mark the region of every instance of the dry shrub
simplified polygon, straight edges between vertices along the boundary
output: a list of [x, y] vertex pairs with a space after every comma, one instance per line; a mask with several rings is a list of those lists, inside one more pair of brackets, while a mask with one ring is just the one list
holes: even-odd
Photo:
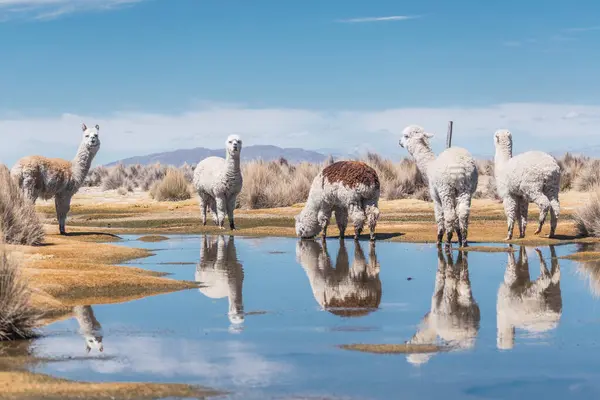
[[186, 161], [180, 168], [186, 179], [189, 183], [193, 183], [193, 178], [195, 167], [195, 165], [189, 165]]
[[190, 199], [191, 195], [189, 187], [189, 184], [184, 175], [180, 170], [174, 169], [169, 169], [162, 180], [152, 185], [150, 192], [150, 196], [157, 201], [178, 201]]
[[35, 211], [34, 207], [29, 201], [25, 199], [20, 188], [10, 177], [10, 172], [6, 166], [0, 164], [0, 230], [3, 234], [0, 239], [11, 244], [33, 245], [40, 244], [44, 238], [44, 232], [43, 227]]
[[579, 235], [585, 237], [591, 236], [596, 237], [600, 237], [600, 187], [596, 187], [594, 192], [591, 194], [588, 202], [578, 208], [574, 216], [576, 230]]
[[125, 168], [121, 163], [110, 170], [106, 177], [102, 181], [102, 190], [116, 190], [125, 184], [127, 177], [125, 170]]
[[479, 176], [493, 176], [495, 168], [494, 161], [489, 159], [485, 160], [477, 159], [476, 162], [476, 166], [478, 170]]
[[561, 172], [560, 191], [566, 191], [574, 189], [574, 182], [584, 168], [590, 161], [588, 157], [572, 155], [571, 153], [566, 153], [562, 158], [558, 160], [559, 165], [561, 168]]
[[591, 160], [582, 167], [574, 178], [572, 185], [572, 189], [583, 192], [595, 190], [600, 184], [600, 160]]
[[102, 166], [98, 166], [90, 170], [84, 181], [83, 186], [88, 187], [94, 187], [101, 186], [104, 179], [109, 175], [109, 171], [106, 167]]
[[426, 182], [418, 169], [414, 160], [407, 158], [402, 159], [399, 163], [395, 163], [388, 159], [384, 159], [380, 155], [369, 152], [362, 160], [370, 166], [377, 172], [381, 186], [381, 196], [383, 199], [390, 200], [408, 198], [412, 198], [429, 201], [429, 193]]
[[31, 338], [36, 336], [36, 328], [39, 324], [40, 315], [33, 307], [31, 303], [31, 294], [27, 282], [20, 272], [20, 266], [14, 258], [8, 256], [6, 248], [0, 242], [0, 341], [6, 340], [25, 339]]
[[296, 165], [290, 165], [284, 158], [277, 161], [266, 162], [261, 160], [249, 162], [243, 165], [242, 171], [244, 182], [242, 191], [238, 197], [238, 204], [241, 208], [248, 209], [283, 207], [306, 201], [313, 180], [323, 167], [319, 164], [303, 163]]

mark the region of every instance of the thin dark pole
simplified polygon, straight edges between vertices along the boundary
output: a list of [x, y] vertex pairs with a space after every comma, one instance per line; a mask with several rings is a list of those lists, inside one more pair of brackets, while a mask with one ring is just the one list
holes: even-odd
[[452, 138], [453, 126], [453, 121], [449, 121], [448, 126], [447, 134], [446, 147], [449, 148], [451, 147]]

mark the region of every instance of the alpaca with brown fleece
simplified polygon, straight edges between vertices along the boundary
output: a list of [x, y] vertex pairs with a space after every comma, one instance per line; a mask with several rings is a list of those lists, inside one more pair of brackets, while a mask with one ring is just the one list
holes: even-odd
[[100, 147], [99, 126], [89, 128], [84, 124], [82, 124], [83, 138], [75, 158], [71, 161], [40, 156], [29, 156], [19, 159], [11, 171], [12, 178], [19, 186], [27, 199], [34, 204], [39, 197], [47, 200], [54, 197], [59, 229], [62, 235], [66, 234], [65, 227], [66, 217], [70, 209], [71, 198], [81, 187], [91, 166], [92, 162]]

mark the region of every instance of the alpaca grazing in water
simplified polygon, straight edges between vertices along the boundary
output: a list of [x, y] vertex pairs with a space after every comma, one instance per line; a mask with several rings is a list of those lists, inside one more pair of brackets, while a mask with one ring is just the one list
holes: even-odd
[[91, 306], [87, 305], [88, 306], [74, 306], [73, 311], [80, 328], [79, 331], [84, 338], [86, 343], [86, 351], [88, 354], [93, 346], [99, 350], [97, 351], [103, 352], [103, 333], [101, 325], [96, 318]]
[[349, 216], [353, 223], [355, 235], [353, 239], [358, 240], [366, 221], [370, 231], [370, 240], [375, 240], [375, 228], [380, 215], [378, 204], [380, 193], [380, 182], [375, 170], [363, 162], [353, 161], [338, 161], [324, 168], [313, 180], [305, 206], [296, 217], [295, 227], [297, 236], [301, 238], [311, 238], [322, 232], [322, 239], [326, 238], [328, 225], [333, 211], [340, 233], [340, 239], [343, 240]]
[[66, 234], [65, 225], [72, 197], [82, 185], [91, 166], [92, 162], [100, 147], [99, 126], [89, 128], [84, 124], [82, 124], [83, 138], [76, 155], [72, 161], [38, 156], [30, 156], [22, 158], [14, 165], [11, 171], [11, 176], [22, 190], [26, 198], [34, 204], [39, 197], [46, 200], [54, 197], [60, 235]]
[[315, 300], [325, 310], [335, 315], [346, 317], [356, 317], [363, 316], [377, 309], [381, 301], [382, 288], [379, 276], [380, 267], [377, 260], [374, 242], [370, 242], [369, 260], [367, 261], [359, 241], [355, 242], [354, 261], [350, 266], [348, 254], [344, 241], [340, 241], [340, 246], [334, 269], [330, 257], [327, 251], [326, 242], [321, 243], [314, 240], [301, 240], [297, 243], [296, 252], [297, 260], [303, 267], [309, 279]]
[[195, 280], [203, 285], [198, 290], [209, 298], [217, 299], [227, 297], [229, 301], [228, 317], [233, 326], [234, 331], [244, 322], [244, 311], [242, 294], [242, 290], [244, 275], [243, 266], [238, 260], [233, 235], [227, 240], [221, 235], [215, 238], [209, 238], [204, 236], [201, 243], [201, 248], [200, 261], [196, 269]]
[[[460, 251], [455, 265], [450, 250], [446, 250], [447, 261], [439, 247], [438, 252], [438, 266], [435, 279], [435, 285], [430, 310], [423, 319], [419, 329], [407, 343], [415, 345], [437, 345], [437, 337], [441, 339], [442, 345], [452, 350], [461, 350], [473, 348], [479, 330], [480, 314], [479, 306], [473, 297], [469, 278], [467, 252]], [[416, 353], [407, 355], [407, 362], [417, 365], [425, 363], [432, 357], [433, 353]]]

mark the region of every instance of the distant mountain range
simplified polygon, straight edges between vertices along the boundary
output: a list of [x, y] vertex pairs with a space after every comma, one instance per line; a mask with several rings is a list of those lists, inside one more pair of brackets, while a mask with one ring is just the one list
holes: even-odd
[[[140, 164], [144, 165], [151, 164], [158, 162], [167, 165], [179, 166], [185, 163], [194, 165], [203, 159], [212, 156], [225, 157], [225, 149], [216, 150], [199, 147], [198, 148], [177, 150], [127, 158], [106, 164], [106, 166], [112, 166], [120, 163], [124, 165]], [[319, 152], [297, 148], [281, 148], [276, 146], [266, 145], [255, 145], [244, 147], [242, 151], [242, 161], [256, 160], [261, 159], [265, 161], [278, 160], [281, 156], [291, 163], [296, 163], [305, 161], [315, 163], [324, 161], [328, 156]]]
[[[333, 149], [306, 150], [301, 148], [284, 148], [268, 145], [255, 145], [244, 147], [242, 153], [242, 161], [247, 161], [261, 159], [265, 161], [278, 160], [281, 156], [291, 163], [308, 162], [318, 163], [325, 160], [329, 155], [333, 155], [336, 160], [357, 158], [360, 155], [356, 152], [351, 154], [344, 154]], [[179, 166], [185, 163], [193, 165], [205, 158], [211, 156], [225, 157], [225, 153], [224, 149], [220, 149], [216, 150], [200, 147], [192, 149], [184, 149], [167, 152], [156, 153], [142, 156], [136, 156], [112, 162], [105, 166], [112, 166], [120, 163], [125, 165], [140, 164], [144, 165], [151, 164], [158, 162], [165, 165]], [[600, 157], [600, 146], [591, 146], [587, 148], [552, 151], [549, 153], [559, 158], [563, 156], [567, 150], [576, 154], [584, 154], [593, 157]], [[493, 159], [493, 155], [473, 154], [476, 159]], [[398, 160], [404, 156], [409, 155], [399, 155]]]

